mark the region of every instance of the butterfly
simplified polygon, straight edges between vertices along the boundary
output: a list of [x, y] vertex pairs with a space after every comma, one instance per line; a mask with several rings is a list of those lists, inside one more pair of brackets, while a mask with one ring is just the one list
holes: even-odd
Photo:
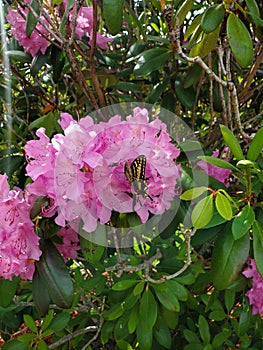
[[147, 197], [151, 198], [146, 192], [148, 188], [146, 184], [145, 172], [146, 166], [146, 157], [143, 155], [139, 155], [131, 164], [130, 166], [128, 162], [125, 163], [124, 171], [125, 175], [125, 176], [128, 181], [132, 187], [136, 195], [142, 195], [143, 197]]

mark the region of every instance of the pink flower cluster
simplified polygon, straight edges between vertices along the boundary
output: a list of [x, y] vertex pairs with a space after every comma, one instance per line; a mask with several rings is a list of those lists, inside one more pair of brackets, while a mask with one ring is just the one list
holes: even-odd
[[[60, 134], [55, 135], [50, 141], [43, 128], [37, 131], [38, 140], [32, 140], [27, 143], [25, 148], [28, 161], [27, 174], [33, 179], [33, 183], [27, 186], [27, 191], [36, 196], [47, 196], [52, 199], [52, 204], [49, 208], [45, 208], [43, 214], [50, 216], [56, 214], [55, 222], [63, 228], [68, 224], [78, 232], [80, 220], [83, 224], [83, 229], [90, 233], [96, 229], [98, 220], [103, 224], [107, 223], [111, 217], [112, 211], [123, 213], [136, 211], [143, 223], [147, 221], [149, 214], [162, 214], [168, 209], [175, 195], [175, 188], [177, 180], [180, 176], [180, 170], [175, 161], [179, 154], [179, 150], [172, 144], [165, 125], [157, 118], [150, 122], [147, 109], [135, 108], [132, 115], [127, 116], [123, 121], [119, 115], [114, 116], [107, 122], [94, 123], [91, 117], [86, 117], [77, 122], [67, 112], [61, 115], [62, 120], [60, 124], [64, 131], [64, 135]], [[132, 198], [135, 191], [125, 176], [124, 169], [126, 161], [130, 164], [140, 155], [144, 155], [147, 159], [145, 173], [147, 189], [147, 196], [139, 194], [135, 196], [136, 201]]]
[[[204, 170], [208, 175], [221, 182], [227, 187], [229, 187], [228, 178], [231, 173], [231, 170], [225, 169], [208, 163], [203, 160], [200, 160], [197, 164], [200, 168]], [[219, 154], [219, 150], [213, 152], [212, 157], [213, 157], [217, 158]]]
[[252, 278], [252, 287], [246, 294], [246, 295], [249, 299], [250, 306], [251, 304], [252, 306], [252, 314], [263, 314], [263, 280], [256, 267], [254, 259], [250, 259], [250, 267], [243, 271], [243, 275], [247, 278]]
[[[27, 36], [26, 31], [26, 19], [28, 12], [28, 7], [22, 8], [20, 5], [17, 10], [9, 7], [6, 17], [11, 26], [11, 32], [14, 37], [25, 50], [27, 52], [34, 56], [40, 51], [44, 55], [49, 44], [49, 42], [47, 39], [48, 34], [48, 30], [40, 23], [37, 24], [36, 27], [31, 34], [30, 37]], [[86, 35], [89, 39], [89, 44], [93, 43], [92, 42], [93, 18], [93, 9], [93, 6], [83, 7], [79, 10], [76, 20], [76, 24], [75, 33], [80, 40]], [[99, 33], [97, 33], [96, 40], [97, 47], [103, 49], [107, 49], [108, 43], [113, 39], [105, 37]], [[69, 12], [69, 20], [71, 27], [74, 16], [75, 8]], [[43, 16], [40, 16], [41, 21], [45, 24], [46, 27], [50, 27], [47, 21]], [[25, 3], [29, 3], [31, 0], [25, 0]], [[56, 16], [59, 15], [55, 12]]]
[[6, 175], [0, 175], [0, 249], [0, 276], [6, 279], [12, 279], [13, 276], [19, 276], [23, 279], [32, 279], [35, 268], [34, 262], [40, 258], [41, 252], [38, 246], [39, 237], [34, 233], [34, 226], [30, 218], [30, 207], [21, 190], [17, 188], [10, 190]]
[[[44, 55], [49, 44], [48, 40], [44, 36], [48, 34], [48, 32], [39, 22], [36, 27], [31, 34], [30, 37], [27, 36], [26, 31], [26, 17], [28, 13], [28, 9], [26, 8], [19, 7], [19, 10], [16, 10], [9, 7], [8, 13], [6, 17], [11, 26], [11, 32], [14, 37], [25, 50], [27, 52], [34, 56], [40, 51]], [[48, 26], [47, 21], [41, 17], [42, 21]], [[29, 3], [29, 0], [25, 0], [25, 3]]]
[[61, 228], [57, 234], [58, 237], [61, 237], [63, 243], [59, 244], [55, 244], [56, 247], [59, 252], [62, 256], [65, 263], [69, 258], [72, 259], [76, 259], [77, 257], [77, 252], [80, 248], [78, 235], [74, 230], [70, 228], [66, 229], [67, 228]]

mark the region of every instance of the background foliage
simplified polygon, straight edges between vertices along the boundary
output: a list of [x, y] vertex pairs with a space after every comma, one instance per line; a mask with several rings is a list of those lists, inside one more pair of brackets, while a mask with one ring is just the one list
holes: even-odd
[[[253, 315], [246, 295], [251, 283], [240, 273], [249, 256], [254, 258], [259, 271], [263, 277], [262, 253], [263, 226], [262, 195], [263, 169], [262, 148], [262, 76], [263, 2], [254, 0], [238, 1], [196, 1], [192, 0], [156, 1], [138, 1], [104, 0], [92, 2], [98, 14], [98, 22], [94, 16], [96, 29], [113, 38], [107, 50], [102, 50], [74, 37], [70, 41], [71, 35], [66, 19], [54, 38], [55, 28], [51, 28], [51, 42], [45, 54], [38, 53], [34, 58], [25, 52], [11, 35], [10, 26], [6, 24], [8, 47], [1, 47], [10, 59], [12, 99], [11, 111], [7, 107], [7, 88], [4, 74], [0, 77], [1, 105], [1, 125], [0, 172], [8, 174], [10, 183], [23, 188], [28, 180], [25, 174], [24, 144], [34, 138], [36, 129], [43, 126], [50, 137], [60, 130], [57, 121], [61, 112], [67, 112], [80, 118], [99, 108], [121, 102], [145, 102], [161, 106], [181, 117], [196, 134], [205, 151], [207, 162], [231, 170], [232, 174], [229, 188], [211, 177], [209, 187], [202, 188], [202, 183], [194, 183], [187, 160], [181, 156], [183, 197], [178, 214], [168, 228], [152, 241], [132, 249], [117, 252], [113, 248], [104, 248], [82, 239], [78, 258], [65, 264], [57, 254], [52, 243], [57, 229], [51, 220], [43, 222], [49, 227], [49, 240], [43, 243], [42, 250], [50, 261], [48, 266], [40, 265], [41, 276], [35, 275], [33, 283], [15, 278], [11, 281], [0, 280], [0, 325], [4, 349], [161, 349], [252, 349], [263, 349], [263, 329], [260, 315]], [[61, 1], [44, 2], [32, 0], [31, 5], [41, 13], [47, 5], [51, 14], [54, 7], [61, 6]], [[182, 226], [190, 207], [190, 200], [197, 204], [192, 212], [190, 230]], [[183, 273], [171, 279], [162, 280], [162, 276], [169, 276], [182, 268], [186, 262], [190, 265]], [[222, 157], [231, 157], [228, 162], [210, 157], [217, 148]], [[127, 265], [117, 269], [117, 253]], [[37, 21], [28, 21], [28, 32], [34, 30]], [[9, 110], [13, 125], [7, 124]], [[189, 251], [189, 239], [194, 231]], [[205, 204], [205, 209], [199, 205], [200, 201]], [[197, 156], [193, 149], [193, 159]]]

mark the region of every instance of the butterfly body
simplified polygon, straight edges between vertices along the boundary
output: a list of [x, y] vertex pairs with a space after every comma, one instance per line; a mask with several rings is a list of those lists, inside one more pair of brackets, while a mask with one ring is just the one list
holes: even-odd
[[146, 192], [148, 188], [146, 184], [145, 172], [146, 166], [146, 157], [143, 155], [139, 155], [131, 164], [130, 166], [128, 162], [125, 163], [124, 171], [126, 178], [132, 187], [136, 195], [140, 195], [144, 197], [149, 197], [149, 196]]

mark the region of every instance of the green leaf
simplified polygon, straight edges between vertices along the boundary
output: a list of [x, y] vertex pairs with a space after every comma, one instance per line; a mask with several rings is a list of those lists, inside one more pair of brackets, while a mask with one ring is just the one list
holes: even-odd
[[231, 335], [231, 330], [229, 329], [224, 329], [223, 331], [215, 335], [215, 336], [212, 341], [212, 347], [216, 349], [221, 347], [224, 343]]
[[108, 310], [103, 312], [103, 317], [107, 320], [114, 320], [120, 317], [124, 312], [125, 311], [122, 305], [123, 304], [116, 304]]
[[234, 14], [230, 12], [227, 22], [227, 33], [231, 49], [235, 58], [242, 68], [245, 68], [250, 65], [253, 59], [253, 55], [254, 53], [252, 40], [248, 31], [246, 27], [242, 21]]
[[145, 282], [139, 282], [134, 288], [133, 293], [134, 295], [138, 295], [141, 294], [144, 288], [145, 284]]
[[31, 331], [37, 334], [38, 333], [38, 329], [34, 320], [30, 315], [25, 314], [23, 317], [25, 323]]
[[237, 240], [234, 240], [231, 230], [231, 223], [228, 223], [225, 228], [218, 237], [216, 241], [214, 249], [212, 255], [212, 262], [211, 277], [216, 287], [220, 290], [226, 289], [227, 287], [235, 281], [247, 258], [249, 253], [250, 241], [249, 233]]
[[40, 247], [42, 251], [42, 254], [39, 261], [36, 262], [36, 266], [41, 278], [45, 285], [51, 298], [54, 303], [62, 308], [70, 308], [72, 305], [74, 293], [72, 280], [70, 275], [61, 256], [52, 242], [53, 241], [41, 239], [40, 243]]
[[188, 298], [188, 292], [186, 288], [181, 284], [175, 280], [169, 280], [164, 283], [174, 294], [175, 294], [178, 299], [182, 301], [186, 301]]
[[124, 0], [103, 0], [103, 14], [105, 19], [106, 25], [110, 34], [115, 35], [121, 30], [123, 19], [123, 12]]
[[201, 344], [201, 342], [199, 338], [196, 333], [188, 329], [183, 329], [183, 333], [186, 340], [190, 343]]
[[168, 310], [175, 312], [179, 312], [180, 310], [180, 304], [177, 297], [173, 291], [165, 286], [163, 286], [155, 285], [154, 287], [155, 293], [161, 304]]
[[238, 326], [238, 335], [241, 336], [245, 335], [250, 327], [252, 325], [250, 324], [251, 318], [251, 314], [250, 310], [246, 310], [248, 311], [242, 311], [240, 315]]
[[50, 309], [48, 313], [43, 320], [41, 327], [42, 332], [43, 331], [49, 327], [53, 319], [54, 315], [54, 310], [52, 309], [51, 311]]
[[203, 32], [201, 32], [199, 36], [198, 41], [192, 48], [190, 51], [189, 56], [192, 57], [200, 56], [202, 58], [206, 57], [212, 50], [216, 48], [219, 35], [221, 26], [219, 26], [212, 32], [207, 34]]
[[262, 257], [263, 247], [263, 228], [260, 222], [256, 220], [255, 221], [252, 228], [253, 238], [253, 246], [254, 256], [255, 262], [257, 269], [263, 279], [263, 261]]
[[129, 333], [131, 334], [135, 331], [138, 324], [140, 317], [139, 310], [139, 306], [137, 303], [134, 308], [132, 310], [129, 317], [128, 326]]
[[201, 26], [205, 33], [209, 33], [214, 31], [224, 19], [225, 12], [225, 8], [224, 4], [220, 4], [218, 5], [214, 5], [207, 8], [202, 17], [201, 24]]
[[134, 68], [134, 74], [136, 77], [140, 76], [147, 75], [160, 68], [165, 64], [168, 59], [170, 54], [168, 50], [165, 48], [160, 48], [156, 48], [150, 49], [146, 51], [139, 55], [139, 58], [137, 63]]
[[16, 170], [18, 170], [22, 163], [24, 161], [22, 156], [16, 155], [9, 155], [11, 156], [6, 156], [1, 159], [0, 160], [0, 171], [2, 174], [6, 173], [9, 179], [13, 174], [14, 174]]
[[232, 209], [229, 199], [223, 194], [219, 192], [220, 193], [217, 193], [215, 202], [216, 208], [220, 215], [226, 220], [231, 220], [232, 216], [233, 216]]
[[158, 343], [166, 349], [171, 349], [172, 340], [170, 332], [168, 327], [165, 322], [162, 321], [164, 320], [160, 320], [159, 327], [155, 327], [154, 332], [154, 336]]
[[187, 88], [184, 87], [183, 79], [179, 76], [175, 82], [174, 84], [174, 88], [176, 95], [178, 99], [182, 105], [189, 109], [193, 108], [193, 107], [195, 103], [196, 93], [193, 87], [194, 86], [191, 86]]
[[102, 344], [106, 344], [109, 340], [114, 329], [115, 323], [114, 323], [110, 321], [105, 321], [103, 324], [103, 326], [101, 332], [101, 340]]
[[124, 310], [128, 310], [134, 307], [134, 306], [137, 302], [139, 298], [139, 295], [134, 295], [133, 293], [129, 293], [127, 297], [125, 299], [123, 303], [123, 306]]
[[214, 310], [216, 311], [212, 311], [209, 315], [209, 319], [211, 319], [213, 321], [220, 321], [224, 320], [228, 317], [223, 311], [219, 310]]
[[239, 169], [234, 166], [230, 163], [225, 161], [225, 160], [218, 158], [217, 158], [210, 156], [198, 156], [198, 159], [206, 161], [208, 163], [218, 167], [231, 170], [235, 172], [239, 172]]
[[118, 319], [116, 324], [114, 328], [114, 339], [116, 339], [118, 341], [125, 338], [130, 335], [129, 334], [128, 326], [129, 316], [130, 314], [126, 312]]
[[28, 344], [20, 342], [19, 340], [15, 339], [13, 340], [8, 342], [3, 346], [3, 350], [28, 350]]
[[255, 163], [249, 160], [244, 159], [237, 162], [237, 168], [242, 169], [251, 169], [255, 168]]
[[208, 344], [210, 341], [211, 335], [210, 337], [210, 332], [208, 323], [204, 316], [200, 315], [199, 314], [198, 324], [199, 328], [199, 332], [202, 339], [205, 344]]
[[51, 324], [50, 327], [54, 332], [58, 332], [64, 328], [66, 327], [70, 320], [71, 316], [66, 312], [62, 312], [58, 314], [53, 319]]
[[193, 224], [193, 226], [197, 229], [203, 228], [205, 226], [209, 223], [213, 216], [214, 209], [213, 200], [213, 196], [209, 195], [198, 202], [195, 206], [192, 212], [191, 217]]
[[49, 305], [51, 301], [51, 298], [49, 294], [48, 290], [41, 277], [37, 269], [36, 268], [33, 277], [32, 286], [32, 290], [33, 300], [35, 304], [35, 307], [42, 317], [43, 316], [47, 313], [49, 309]]
[[253, 15], [257, 15], [255, 16], [260, 17], [260, 13], [259, 8], [257, 4], [256, 0], [245, 0], [246, 4], [248, 8], [248, 12]]
[[32, 0], [30, 4], [32, 8], [35, 12], [37, 16], [36, 17], [30, 9], [29, 8], [28, 13], [26, 19], [26, 34], [29, 38], [30, 37], [38, 22], [39, 21], [40, 9], [38, 0]]
[[105, 247], [101, 245], [99, 245], [91, 241], [86, 239], [81, 235], [78, 237], [80, 238], [80, 242], [81, 250], [85, 259], [90, 263], [93, 264], [97, 263], [100, 260], [104, 253], [105, 249]]
[[231, 289], [227, 289], [225, 292], [224, 299], [225, 299], [225, 303], [227, 311], [230, 312], [233, 307], [234, 303], [235, 303], [235, 299], [236, 291]]
[[139, 344], [139, 349], [142, 350], [152, 350], [153, 332], [152, 328], [146, 331], [143, 324], [143, 320], [140, 320], [140, 321], [137, 326], [136, 329], [137, 340]]
[[180, 197], [180, 199], [185, 200], [190, 200], [194, 199], [198, 197], [205, 192], [208, 191], [208, 188], [204, 186], [200, 186], [202, 187], [198, 187], [190, 189], [184, 192]]
[[169, 310], [162, 305], [161, 306], [161, 314], [163, 319], [167, 325], [170, 329], [175, 329], [178, 324], [179, 318], [179, 313], [174, 312]]
[[16, 292], [18, 286], [19, 280], [19, 278], [17, 277], [13, 277], [12, 281], [3, 279], [0, 279], [0, 306], [5, 307], [7, 307], [12, 301]]
[[238, 214], [234, 219], [232, 223], [232, 233], [235, 240], [240, 238], [247, 233], [249, 229], [253, 224], [255, 220], [255, 215], [254, 211], [251, 207], [250, 205], [246, 205]]
[[151, 330], [153, 327], [156, 321], [157, 317], [157, 304], [153, 295], [149, 288], [145, 290], [142, 296], [140, 304], [140, 318], [142, 322], [143, 328], [147, 331]]
[[232, 132], [225, 126], [221, 124], [220, 127], [221, 132], [224, 139], [225, 143], [230, 149], [233, 154], [236, 158], [238, 160], [244, 159], [244, 156], [240, 145], [238, 141]]
[[190, 11], [191, 10], [193, 5], [195, 1], [193, 0], [185, 0], [180, 7], [177, 12], [177, 16], [179, 20], [179, 25], [180, 27], [183, 23], [183, 22], [186, 17], [186, 16]]
[[258, 130], [253, 139], [249, 147], [247, 154], [247, 158], [252, 161], [256, 161], [256, 160], [263, 148], [263, 126], [262, 128]]
[[46, 343], [43, 339], [40, 339], [37, 346], [37, 350], [48, 350], [48, 347]]
[[140, 282], [140, 280], [123, 280], [118, 282], [112, 286], [112, 290], [120, 291], [128, 289], [132, 287]]

